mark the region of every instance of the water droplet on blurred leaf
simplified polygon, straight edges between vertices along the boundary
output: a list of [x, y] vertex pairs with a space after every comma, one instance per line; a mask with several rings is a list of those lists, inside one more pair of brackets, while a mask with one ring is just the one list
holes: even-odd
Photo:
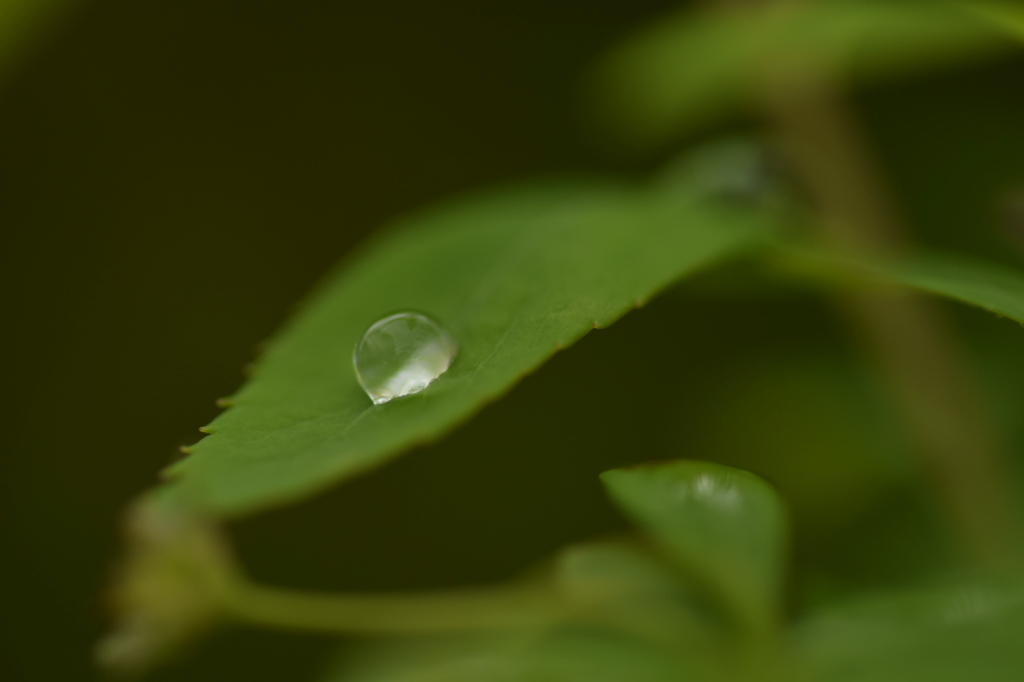
[[395, 398], [413, 394], [423, 390], [448, 369], [457, 351], [456, 343], [450, 333], [434, 320], [422, 314], [413, 312], [400, 312], [386, 317], [374, 323], [366, 332], [356, 347], [353, 358], [355, 371], [360, 384], [375, 404], [382, 404]]
[[660, 175], [660, 184], [677, 195], [712, 199], [743, 206], [756, 207], [775, 202], [785, 190], [785, 169], [776, 155], [772, 154], [769, 148], [758, 140], [745, 138], [728, 138], [708, 143], [688, 152], [670, 163]]

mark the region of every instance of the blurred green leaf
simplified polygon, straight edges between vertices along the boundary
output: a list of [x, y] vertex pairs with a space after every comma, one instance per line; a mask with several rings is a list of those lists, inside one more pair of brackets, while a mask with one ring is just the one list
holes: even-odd
[[971, 257], [940, 253], [922, 253], [901, 259], [882, 261], [871, 261], [832, 256], [826, 253], [804, 250], [786, 251], [782, 259], [783, 267], [817, 278], [832, 279], [849, 277], [881, 284], [906, 286], [969, 304], [1008, 318], [1024, 323], [1024, 274], [1006, 266]]
[[773, 488], [756, 475], [719, 464], [693, 461], [674, 461], [608, 471], [601, 477], [612, 497], [638, 525], [667, 550], [696, 583], [714, 597], [741, 626], [760, 634], [769, 631], [778, 624], [787, 531], [786, 515]]
[[96, 662], [111, 673], [132, 676], [144, 673], [178, 653], [193, 640], [228, 619], [229, 607], [240, 575], [221, 532], [205, 519], [185, 514], [174, 505], [165, 505], [157, 498], [145, 497], [131, 507], [126, 516], [128, 550], [119, 568], [118, 579], [110, 596], [117, 626], [96, 647]]
[[693, 452], [713, 453], [715, 459], [743, 469], [756, 469], [768, 476], [789, 505], [804, 540], [826, 539], [839, 532], [907, 476], [906, 444], [890, 410], [884, 393], [862, 361], [846, 349], [814, 349], [803, 347], [776, 350], [761, 348], [758, 353], [738, 358], [717, 372], [714, 382], [701, 391], [699, 405], [682, 407], [676, 426], [679, 445]]
[[572, 546], [560, 553], [555, 564], [558, 582], [578, 609], [561, 623], [521, 631], [512, 635], [463, 635], [452, 637], [431, 636], [383, 640], [362, 645], [342, 656], [327, 679], [354, 682], [506, 680], [510, 682], [554, 682], [640, 680], [725, 680], [732, 669], [734, 653], [713, 607], [684, 582], [675, 566], [651, 548], [625, 540], [596, 542]]
[[785, 67], [787, 76], [798, 79], [802, 65], [833, 71], [851, 79], [868, 81], [900, 76], [992, 54], [1010, 45], [989, 21], [954, 3], [927, 1], [837, 0], [829, 2], [766, 4], [733, 12], [684, 10], [664, 18], [630, 38], [601, 64], [594, 79], [595, 110], [630, 144], [643, 147], [661, 143], [675, 135], [754, 105], [767, 76], [777, 79]]
[[816, 613], [797, 627], [793, 639], [810, 681], [833, 682], [904, 682], [910, 680], [926, 680], [930, 682], [961, 682], [967, 680], [998, 682], [1020, 680], [1024, 665], [1024, 593], [1019, 586], [976, 585], [859, 598], [842, 605]]
[[0, 80], [4, 77], [7, 71], [33, 42], [42, 35], [49, 24], [76, 4], [76, 0], [0, 0]]
[[[231, 406], [206, 429], [211, 434], [169, 472], [198, 503], [218, 513], [238, 514], [301, 498], [380, 463], [417, 444], [438, 437], [505, 392], [562, 347], [567, 347], [592, 329], [608, 325], [679, 278], [760, 245], [770, 220], [756, 213], [720, 202], [595, 182], [505, 189], [422, 213], [381, 236], [319, 290], [310, 303], [272, 343], [247, 384], [230, 401]], [[424, 392], [374, 407], [358, 385], [350, 361], [353, 347], [371, 323], [402, 308], [424, 311], [448, 326], [461, 348], [451, 368]]]
[[964, 3], [964, 7], [976, 13], [1017, 37], [1024, 38], [1024, 9], [1019, 2], [1007, 1], [985, 1], [969, 0]]
[[587, 604], [586, 612], [579, 617], [615, 629], [663, 641], [686, 642], [695, 655], [707, 656], [724, 633], [722, 618], [694, 587], [686, 584], [672, 564], [649, 548], [634, 543], [605, 541], [576, 545], [561, 551], [557, 561], [559, 582], [574, 604]]
[[367, 646], [343, 658], [323, 680], [333, 682], [576, 682], [583, 680], [590, 682], [677, 682], [684, 679], [698, 682], [712, 678], [690, 665], [670, 649], [645, 640], [585, 628], [560, 628], [554, 630], [500, 638], [469, 637], [457, 638], [425, 638], [406, 643], [396, 642]]

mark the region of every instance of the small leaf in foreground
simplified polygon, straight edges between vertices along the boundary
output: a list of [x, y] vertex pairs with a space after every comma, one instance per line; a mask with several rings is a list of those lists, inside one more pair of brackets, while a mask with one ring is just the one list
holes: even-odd
[[739, 625], [761, 634], [778, 625], [787, 529], [786, 517], [780, 501], [771, 486], [753, 474], [719, 464], [694, 461], [671, 461], [609, 471], [601, 477], [613, 499], [639, 526], [668, 551], [695, 583], [706, 589]]

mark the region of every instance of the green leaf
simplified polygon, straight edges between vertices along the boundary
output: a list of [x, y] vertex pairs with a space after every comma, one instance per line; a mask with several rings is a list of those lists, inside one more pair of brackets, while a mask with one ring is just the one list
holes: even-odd
[[876, 504], [879, 496], [909, 476], [905, 440], [891, 412], [887, 396], [859, 357], [846, 348], [811, 348], [800, 344], [793, 348], [760, 347], [758, 352], [739, 358], [718, 369], [713, 383], [700, 391], [700, 404], [681, 407], [671, 431], [677, 434], [676, 441], [694, 452], [713, 452], [716, 459], [744, 469], [756, 468], [770, 478], [799, 522], [803, 541], [828, 540]]
[[[593, 328], [605, 327], [679, 278], [760, 245], [771, 221], [749, 210], [692, 197], [681, 199], [663, 192], [637, 190], [609, 183], [591, 182], [504, 189], [421, 213], [381, 236], [324, 285], [304, 309], [271, 344], [248, 383], [229, 401], [231, 406], [206, 429], [210, 434], [167, 473], [180, 480], [177, 489], [214, 513], [239, 515], [307, 496], [387, 460], [410, 447], [440, 436], [504, 393], [561, 348], [569, 346]], [[408, 308], [430, 314], [450, 330], [461, 349], [450, 369], [423, 392], [374, 407], [358, 385], [351, 364], [352, 349], [373, 321]]]
[[900, 259], [871, 261], [800, 249], [792, 250], [784, 248], [781, 253], [783, 267], [814, 278], [831, 279], [852, 277], [857, 282], [867, 281], [880, 284], [906, 286], [978, 307], [1008, 318], [1024, 323], [1024, 273], [1005, 266], [975, 258], [950, 254], [924, 252]]
[[54, 21], [76, 4], [74, 0], [3, 0], [0, 4], [0, 80], [31, 44], [40, 38]]
[[733, 652], [706, 602], [681, 580], [677, 569], [651, 548], [634, 542], [606, 541], [576, 545], [561, 551], [554, 564], [558, 588], [576, 605], [561, 621], [500, 635], [473, 634], [453, 636], [427, 636], [371, 641], [341, 655], [326, 680], [362, 682], [398, 682], [502, 680], [506, 682], [556, 682], [637, 680], [643, 682], [656, 682], [682, 679], [700, 681], [725, 679], [722, 671], [731, 670]]
[[976, 306], [992, 312], [1024, 323], [1024, 274], [1001, 265], [965, 257], [940, 254], [924, 254], [905, 261], [871, 267], [884, 279]]
[[1012, 682], [1020, 679], [1024, 664], [1024, 593], [1019, 586], [976, 585], [865, 597], [814, 614], [797, 627], [793, 638], [796, 652], [811, 682], [903, 682], [907, 680], [927, 680], [931, 682], [960, 682], [964, 680], [984, 680], [988, 682]]
[[963, 3], [964, 8], [974, 12], [1015, 37], [1024, 39], [1024, 9], [1019, 2], [1002, 0], [990, 1], [983, 1], [972, 0]]
[[332, 671], [322, 679], [326, 682], [480, 682], [486, 680], [505, 682], [620, 682], [677, 682], [682, 679], [700, 682], [711, 679], [707, 673], [695, 668], [669, 648], [643, 640], [585, 628], [561, 628], [551, 631], [530, 633], [512, 637], [425, 638], [406, 643], [400, 642], [366, 646], [350, 655], [342, 657]]
[[648, 548], [636, 544], [623, 542], [593, 542], [570, 547], [560, 553], [557, 561], [559, 584], [574, 603], [587, 605], [586, 611], [578, 617], [622, 631], [659, 640], [685, 643], [693, 657], [706, 657], [723, 638], [724, 632], [722, 619], [693, 586], [682, 581], [674, 565]]
[[602, 479], [614, 500], [637, 524], [668, 551], [691, 578], [713, 595], [739, 625], [757, 633], [767, 633], [778, 624], [787, 529], [786, 516], [779, 499], [770, 485], [753, 474], [719, 464], [693, 461], [672, 461], [610, 471], [602, 475]]
[[628, 143], [641, 147], [662, 143], [673, 136], [754, 106], [767, 75], [777, 79], [782, 64], [792, 66], [794, 60], [856, 80], [872, 80], [895, 77], [987, 55], [1006, 48], [1009, 44], [986, 18], [952, 3], [927, 1], [839, 0], [831, 2], [765, 4], [735, 12], [683, 10], [664, 18], [630, 38], [601, 64], [594, 78], [595, 108]]

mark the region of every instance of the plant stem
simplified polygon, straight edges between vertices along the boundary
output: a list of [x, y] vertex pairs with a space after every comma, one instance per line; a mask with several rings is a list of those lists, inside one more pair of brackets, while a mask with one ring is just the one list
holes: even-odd
[[[961, 543], [980, 564], [994, 568], [1006, 567], [1016, 556], [1015, 518], [1008, 481], [1005, 451], [953, 331], [936, 303], [916, 293], [901, 290], [889, 292], [848, 292], [836, 295], [835, 302], [888, 382], [918, 452], [921, 466], [932, 482]], [[857, 124], [849, 113], [828, 74], [816, 72], [806, 60], [795, 59], [768, 76], [762, 106], [785, 152], [816, 206], [820, 241], [841, 254], [879, 259], [895, 257], [910, 248], [910, 240], [889, 199]]]
[[231, 602], [230, 613], [240, 622], [286, 629], [337, 634], [413, 634], [488, 629], [495, 630], [543, 626], [566, 614], [569, 607], [564, 598], [552, 587], [529, 584], [408, 594], [354, 595], [309, 592], [265, 587], [251, 583], [240, 585]]

